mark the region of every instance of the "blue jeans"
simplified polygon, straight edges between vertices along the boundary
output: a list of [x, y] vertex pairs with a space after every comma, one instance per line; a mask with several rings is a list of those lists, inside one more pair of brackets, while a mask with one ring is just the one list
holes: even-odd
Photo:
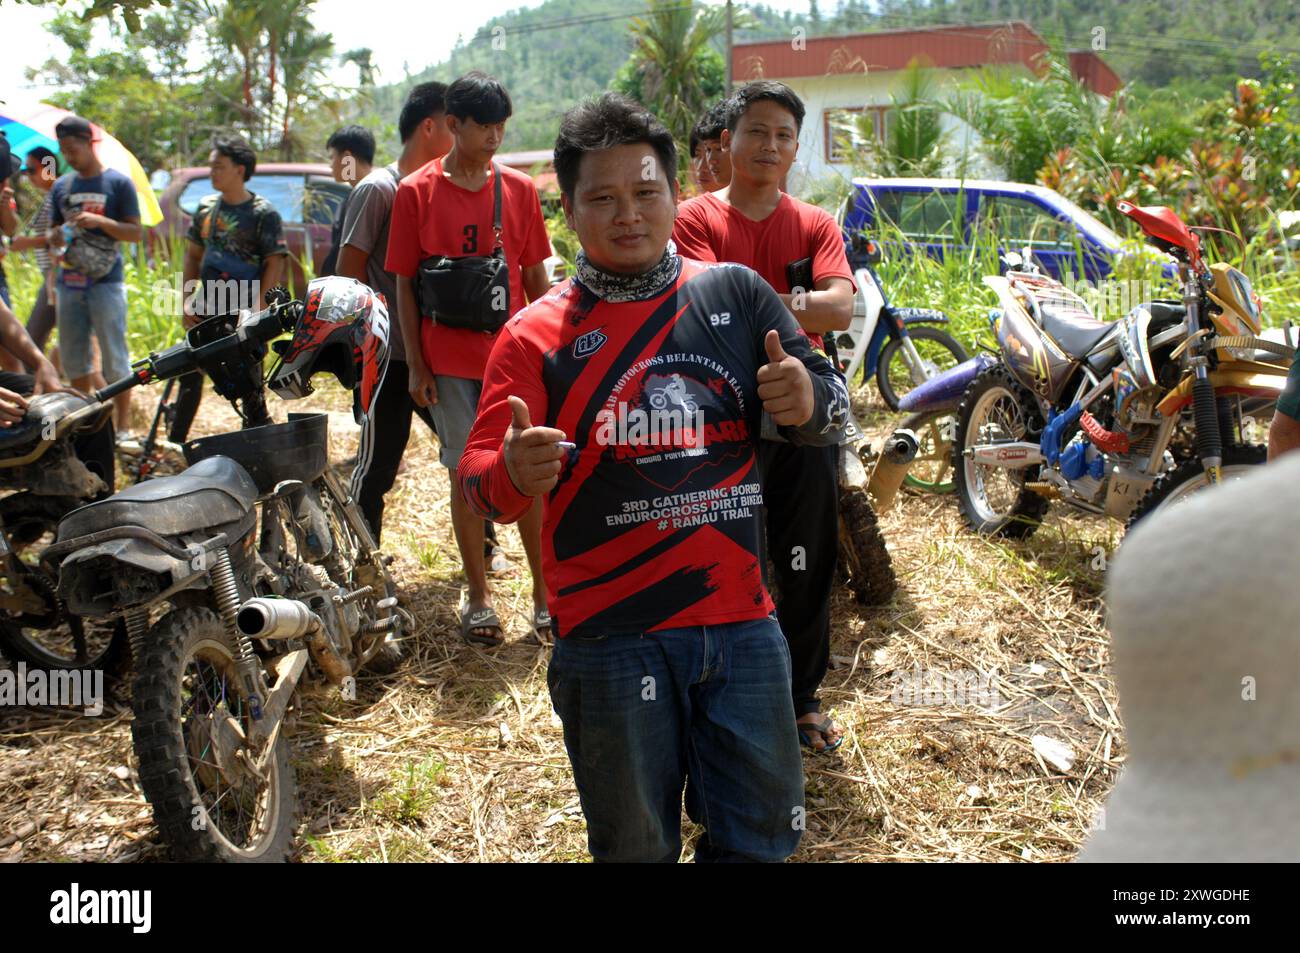
[[696, 849], [697, 861], [782, 861], [796, 850], [803, 827], [803, 775], [791, 695], [790, 655], [784, 635], [772, 617], [738, 623], [587, 638], [557, 638], [547, 676], [551, 699], [564, 727], [564, 737], [588, 828], [589, 849], [597, 861], [677, 861], [680, 855], [683, 785], [688, 816], [706, 829]]
[[124, 282], [95, 282], [84, 288], [68, 288], [60, 284], [56, 291], [58, 331], [61, 363], [68, 378], [73, 380], [90, 375], [94, 369], [90, 341], [92, 329], [99, 342], [104, 379], [109, 383], [127, 375], [131, 368], [127, 340], [127, 294]]

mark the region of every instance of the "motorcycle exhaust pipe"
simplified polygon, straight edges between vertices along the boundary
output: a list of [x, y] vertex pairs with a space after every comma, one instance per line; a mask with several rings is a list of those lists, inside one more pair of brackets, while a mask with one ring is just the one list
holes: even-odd
[[301, 638], [317, 631], [322, 627], [321, 619], [303, 603], [297, 600], [259, 597], [248, 600], [240, 607], [236, 616], [236, 623], [240, 631], [249, 638], [272, 639], [290, 639]]
[[868, 485], [868, 491], [874, 499], [877, 514], [883, 513], [891, 506], [919, 449], [919, 440], [914, 432], [901, 428], [886, 438]]

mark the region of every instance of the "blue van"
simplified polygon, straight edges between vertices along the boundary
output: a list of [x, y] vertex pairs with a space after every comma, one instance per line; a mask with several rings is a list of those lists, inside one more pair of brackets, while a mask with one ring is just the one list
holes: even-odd
[[[857, 232], [878, 238], [876, 224], [883, 218], [902, 230], [909, 245], [941, 259], [950, 251], [966, 252], [976, 235], [987, 232], [998, 236], [1000, 250], [1019, 252], [1029, 244], [1043, 269], [1060, 280], [1069, 273], [1096, 283], [1112, 274], [1115, 259], [1124, 254], [1121, 237], [1087, 211], [1047, 187], [1002, 181], [925, 178], [856, 178], [841, 216], [846, 242]], [[881, 242], [887, 252], [890, 241]]]

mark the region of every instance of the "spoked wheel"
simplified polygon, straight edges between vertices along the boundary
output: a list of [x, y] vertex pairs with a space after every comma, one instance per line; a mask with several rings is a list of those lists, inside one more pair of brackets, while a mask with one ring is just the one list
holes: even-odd
[[947, 494], [954, 490], [951, 449], [956, 427], [956, 415], [950, 411], [914, 413], [903, 421], [900, 428], [910, 430], [917, 435], [918, 450], [905, 478], [904, 484], [920, 493]]
[[[1200, 460], [1193, 458], [1160, 475], [1137, 504], [1125, 527], [1130, 530], [1142, 519], [1154, 513], [1176, 506], [1211, 486]], [[1267, 449], [1264, 445], [1243, 444], [1223, 448], [1221, 471], [1222, 482], [1226, 483], [1240, 479], [1267, 460]]]
[[0, 650], [9, 660], [44, 670], [105, 670], [117, 677], [128, 656], [125, 628], [122, 623], [99, 623], [68, 616], [56, 596], [55, 581], [36, 565], [37, 556], [54, 541], [58, 520], [80, 502], [55, 497], [20, 500], [9, 496], [3, 517], [7, 542], [13, 551], [11, 566], [17, 567], [15, 572], [6, 571], [4, 562], [0, 562]]
[[964, 516], [975, 531], [983, 534], [1022, 538], [1033, 534], [1049, 505], [1048, 499], [1025, 487], [1028, 470], [978, 464], [967, 454], [970, 449], [980, 445], [1034, 439], [1042, 427], [1030, 395], [1000, 364], [980, 373], [968, 389], [959, 408], [952, 451], [954, 484]]
[[177, 861], [278, 862], [288, 859], [297, 803], [293, 771], [288, 758], [288, 742], [282, 731], [259, 750], [245, 742], [253, 727], [247, 694], [235, 666], [236, 648], [216, 613], [204, 607], [172, 611], [147, 633], [133, 689], [133, 743], [139, 762], [140, 781], [161, 833]]
[[839, 501], [839, 520], [840, 538], [839, 561], [848, 578], [848, 584], [858, 602], [872, 607], [886, 604], [897, 590], [897, 584], [889, 552], [865, 491], [857, 487], [848, 487], [841, 490]]
[[[379, 609], [376, 603], [396, 596], [396, 588], [387, 569], [376, 562], [375, 556], [352, 529], [340, 504], [325, 486], [320, 486], [319, 499], [328, 519], [334, 542], [333, 551], [323, 563], [332, 580], [346, 591], [352, 591], [370, 585], [372, 592], [355, 603], [365, 618], [380, 619], [399, 613], [398, 607]], [[359, 657], [366, 658], [364, 668], [381, 675], [392, 673], [401, 663], [405, 653], [397, 631], [383, 633], [365, 633], [360, 637], [366, 640], [359, 648]]]
[[[924, 378], [928, 380], [967, 360], [967, 355], [963, 347], [950, 335], [941, 329], [926, 325], [914, 325], [907, 328], [907, 333], [921, 359]], [[898, 410], [899, 400], [917, 385], [901, 339], [892, 337], [881, 351], [876, 375], [877, 383], [882, 399], [891, 410]]]

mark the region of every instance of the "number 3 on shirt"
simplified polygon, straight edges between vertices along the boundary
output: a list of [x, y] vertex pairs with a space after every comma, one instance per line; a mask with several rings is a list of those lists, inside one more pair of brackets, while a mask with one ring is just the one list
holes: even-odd
[[474, 253], [477, 249], [477, 224], [469, 224], [464, 227], [463, 232], [465, 240], [461, 250], [465, 253]]

